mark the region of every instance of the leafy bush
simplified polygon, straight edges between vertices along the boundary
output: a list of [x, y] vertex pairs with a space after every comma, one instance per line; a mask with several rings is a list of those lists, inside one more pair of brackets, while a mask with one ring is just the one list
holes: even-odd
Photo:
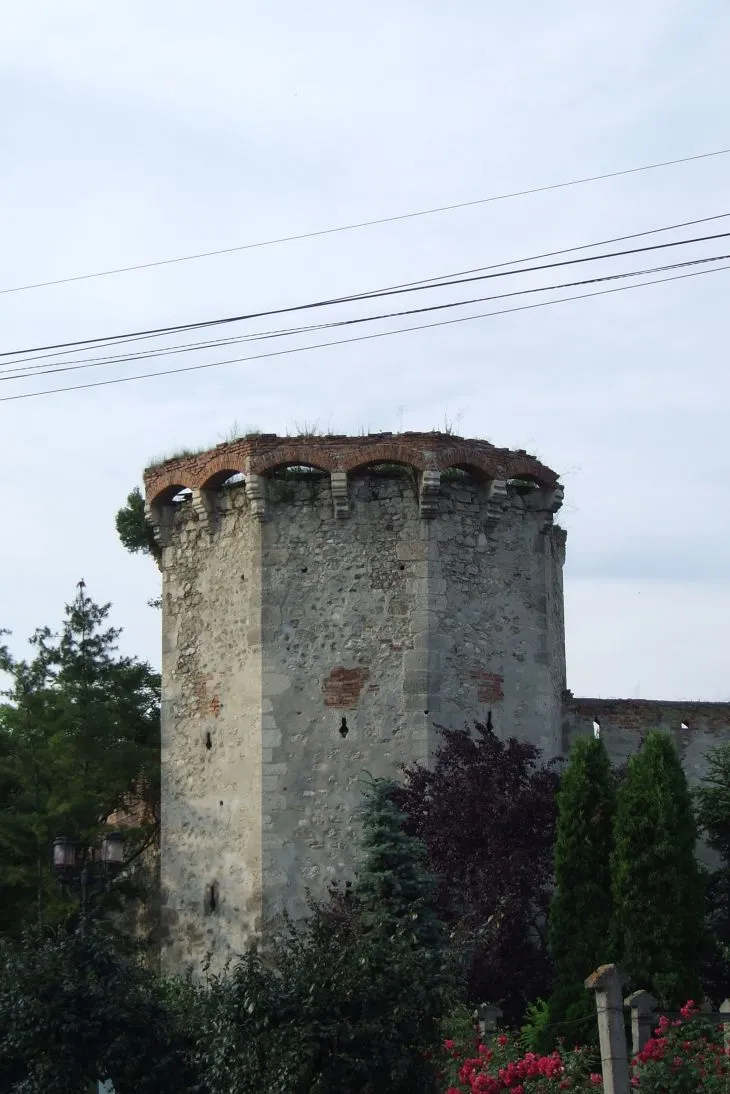
[[129, 954], [124, 953], [109, 935], [91, 926], [85, 938], [62, 931], [40, 943], [35, 939], [0, 944], [0, 1089], [18, 1094], [68, 1094], [84, 1090], [89, 1082], [111, 1078], [116, 1094], [185, 1094], [194, 1090], [192, 1071], [188, 1064], [188, 1051], [182, 1032], [167, 1006], [158, 980]]
[[428, 866], [439, 879], [436, 908], [451, 932], [453, 946], [466, 962], [467, 996], [473, 1006], [487, 1002], [500, 1006], [509, 1025], [520, 1023], [529, 1002], [550, 992], [550, 964], [547, 947], [547, 918], [553, 875], [553, 855], [558, 777], [554, 766], [541, 764], [537, 747], [513, 738], [503, 742], [485, 725], [477, 724], [473, 732], [443, 731], [443, 744], [430, 770], [418, 765], [407, 769], [405, 785], [396, 791], [396, 801], [406, 815], [406, 831], [418, 837], [426, 845]]
[[716, 1027], [707, 1021], [698, 1019], [699, 1011], [692, 1000], [681, 1009], [682, 1018], [671, 1021], [665, 1017], [661, 1018], [653, 1036], [633, 1060], [635, 1085], [641, 1094], [726, 1094], [730, 1087], [730, 1049], [724, 1046], [722, 1026]]
[[444, 1077], [445, 1094], [498, 1094], [505, 1089], [514, 1094], [551, 1094], [560, 1091], [586, 1091], [603, 1085], [601, 1075], [596, 1072], [597, 1060], [595, 1052], [584, 1048], [556, 1051], [546, 1055], [523, 1051], [519, 1040], [512, 1040], [507, 1034], [500, 1034], [492, 1045], [472, 1042], [471, 1051], [466, 1053], [451, 1039], [444, 1042], [447, 1058]]

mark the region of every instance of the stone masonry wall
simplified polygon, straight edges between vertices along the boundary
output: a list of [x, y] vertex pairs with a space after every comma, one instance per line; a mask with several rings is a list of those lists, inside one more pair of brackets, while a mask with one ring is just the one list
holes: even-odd
[[592, 734], [594, 720], [599, 723], [601, 735], [613, 764], [622, 764], [638, 749], [643, 736], [653, 728], [670, 732], [678, 749], [689, 780], [696, 783], [706, 772], [706, 757], [709, 750], [730, 741], [730, 703], [636, 700], [607, 700], [575, 697], [567, 691], [564, 701], [563, 736], [562, 751], [567, 757], [573, 740], [580, 735]]
[[559, 750], [564, 667], [560, 597], [564, 533], [552, 525], [551, 494], [538, 488], [524, 495], [459, 471], [440, 483], [407, 470], [375, 474], [366, 470], [350, 472], [345, 488], [329, 474], [271, 478], [219, 489], [167, 509], [163, 555], [163, 780], [162, 851], [163, 967], [170, 970], [198, 969], [209, 952], [214, 970], [242, 951], [251, 935], [271, 932], [284, 908], [296, 916], [305, 911], [307, 889], [321, 896], [330, 880], [352, 874], [364, 774], [397, 776], [400, 765], [427, 761], [439, 744], [438, 725], [462, 727], [492, 711], [496, 730], [532, 739], [552, 755]]
[[220, 938], [225, 936], [227, 952], [241, 952], [249, 935], [260, 928], [262, 904], [261, 875], [261, 806], [262, 724], [260, 644], [261, 590], [258, 526], [251, 520], [245, 491], [222, 491], [218, 497], [219, 523], [214, 535], [188, 504], [180, 507], [175, 517], [174, 537], [163, 553], [163, 628], [161, 891], [162, 967], [169, 972], [199, 965], [206, 952], [221, 956]]

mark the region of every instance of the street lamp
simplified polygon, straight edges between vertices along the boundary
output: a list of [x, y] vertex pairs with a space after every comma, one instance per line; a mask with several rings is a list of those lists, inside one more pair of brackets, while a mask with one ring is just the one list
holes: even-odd
[[124, 835], [118, 831], [104, 834], [99, 849], [84, 850], [75, 839], [64, 836], [56, 837], [53, 842], [53, 864], [62, 890], [70, 893], [78, 888], [80, 896], [80, 933], [83, 938], [85, 932], [89, 899], [105, 891], [110, 891], [114, 879], [124, 866]]

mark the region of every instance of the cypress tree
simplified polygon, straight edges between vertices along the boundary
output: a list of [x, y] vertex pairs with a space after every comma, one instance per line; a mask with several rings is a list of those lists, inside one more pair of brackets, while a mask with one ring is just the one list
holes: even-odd
[[[608, 941], [611, 924], [611, 887], [610, 860], [615, 802], [614, 777], [605, 747], [601, 739], [578, 738], [572, 748], [568, 765], [562, 777], [557, 798], [558, 810], [555, 851], [555, 888], [549, 912], [549, 944], [555, 970], [554, 987], [549, 1003], [550, 1041], [568, 1033], [580, 1040], [595, 1040], [595, 1002], [584, 989], [584, 979], [601, 964], [609, 960]], [[585, 1019], [585, 1025], [577, 1028], [580, 1019]]]
[[615, 829], [615, 844], [611, 864], [614, 917], [613, 936], [616, 956], [630, 976], [633, 988], [650, 990], [665, 1006], [679, 1006], [690, 998], [698, 998], [698, 968], [704, 939], [703, 918], [703, 887], [695, 853], [696, 829], [690, 793], [677, 751], [668, 735], [654, 730], [648, 734], [640, 752], [630, 759], [624, 781], [618, 792]]

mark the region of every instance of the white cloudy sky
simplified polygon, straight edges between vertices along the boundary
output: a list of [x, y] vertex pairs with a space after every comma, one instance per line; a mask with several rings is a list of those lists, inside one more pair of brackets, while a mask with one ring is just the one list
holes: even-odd
[[[5, 9], [0, 44], [1, 229], [0, 288], [261, 240], [502, 193], [730, 146], [726, 64], [730, 9], [724, 0], [674, 0], [498, 3], [488, 0], [373, 0], [364, 5], [230, 2], [33, 0]], [[566, 588], [569, 684], [577, 694], [726, 699], [730, 609], [727, 306], [730, 271], [428, 331], [175, 376], [0, 404], [4, 515], [0, 577], [0, 625], [12, 628], [14, 649], [37, 625], [56, 622], [81, 575], [96, 599], [113, 601], [126, 649], [157, 662], [159, 615], [145, 605], [159, 583], [153, 563], [126, 554], [116, 540], [113, 516], [151, 458], [182, 445], [215, 444], [237, 426], [284, 432], [304, 423], [338, 431], [428, 429], [449, 422], [462, 433], [533, 451], [562, 474], [567, 494], [561, 520], [569, 530]], [[729, 155], [642, 174], [221, 257], [0, 296], [0, 350], [286, 305], [477, 266], [728, 211]], [[37, 384], [4, 382], [0, 396], [70, 381], [62, 375]], [[694, 249], [693, 256], [730, 251], [726, 240]], [[687, 254], [636, 261], [636, 267], [691, 257]], [[209, 349], [198, 361], [237, 355]]]

